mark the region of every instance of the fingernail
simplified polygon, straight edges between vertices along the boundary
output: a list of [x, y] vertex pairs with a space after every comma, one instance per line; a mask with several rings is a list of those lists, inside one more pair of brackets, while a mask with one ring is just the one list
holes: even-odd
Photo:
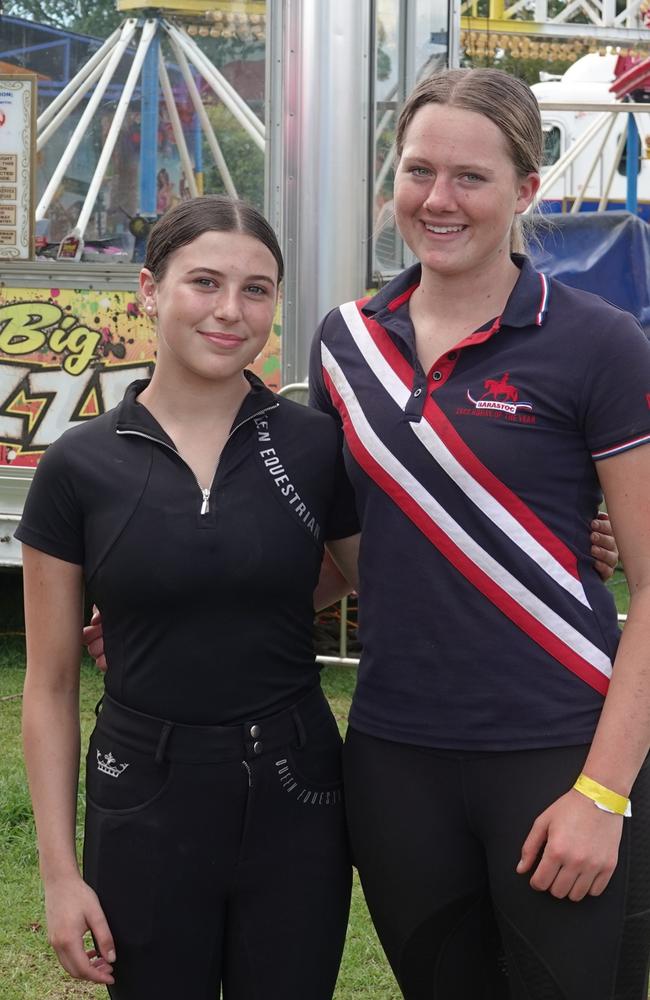
[[107, 957], [107, 961], [111, 963], [115, 962], [116, 958], [116, 954], [114, 950], [112, 948], [108, 953], [106, 957]]

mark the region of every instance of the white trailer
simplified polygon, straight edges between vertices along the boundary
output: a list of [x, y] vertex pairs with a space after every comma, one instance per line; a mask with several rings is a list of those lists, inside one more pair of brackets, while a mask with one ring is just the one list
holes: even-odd
[[[611, 87], [615, 79], [616, 53], [609, 52], [605, 54], [591, 53], [577, 60], [561, 78], [547, 78], [531, 87], [541, 106], [545, 141], [543, 176], [543, 199], [553, 211], [625, 209], [627, 188], [627, 159], [626, 154], [627, 116]], [[639, 214], [650, 222], [650, 102], [646, 113], [642, 109], [633, 113], [639, 134], [639, 156], [637, 166], [637, 185]], [[608, 107], [621, 109], [621, 113], [608, 115]], [[576, 151], [576, 156], [570, 157], [571, 150]]]

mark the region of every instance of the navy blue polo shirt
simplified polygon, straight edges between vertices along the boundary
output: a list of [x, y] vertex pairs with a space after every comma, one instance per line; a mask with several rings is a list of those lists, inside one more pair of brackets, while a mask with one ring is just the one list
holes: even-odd
[[619, 636], [615, 606], [590, 559], [590, 523], [602, 498], [595, 462], [650, 441], [650, 345], [634, 318], [594, 295], [548, 280], [524, 258], [514, 258], [521, 272], [503, 313], [439, 358], [427, 374], [418, 363], [408, 302], [421, 277], [419, 265], [404, 272], [367, 302], [349, 303], [330, 313], [321, 324], [311, 359], [312, 405], [337, 416], [344, 429], [346, 469], [355, 489], [362, 527], [360, 621], [363, 654], [351, 717], [352, 726], [377, 737], [442, 748], [495, 750], [577, 744], [591, 740], [607, 687]]

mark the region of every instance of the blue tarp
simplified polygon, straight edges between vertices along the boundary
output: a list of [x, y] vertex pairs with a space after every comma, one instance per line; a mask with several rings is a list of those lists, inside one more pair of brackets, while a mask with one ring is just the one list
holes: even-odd
[[535, 222], [529, 252], [534, 265], [540, 270], [572, 286], [594, 292], [635, 315], [650, 337], [650, 224], [627, 212], [604, 212], [570, 215], [539, 216]]

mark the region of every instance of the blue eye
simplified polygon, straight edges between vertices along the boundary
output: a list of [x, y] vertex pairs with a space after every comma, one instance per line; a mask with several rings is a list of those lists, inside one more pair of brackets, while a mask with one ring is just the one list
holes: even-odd
[[258, 285], [250, 285], [245, 289], [256, 296], [263, 296], [267, 294], [267, 290], [265, 287]]

